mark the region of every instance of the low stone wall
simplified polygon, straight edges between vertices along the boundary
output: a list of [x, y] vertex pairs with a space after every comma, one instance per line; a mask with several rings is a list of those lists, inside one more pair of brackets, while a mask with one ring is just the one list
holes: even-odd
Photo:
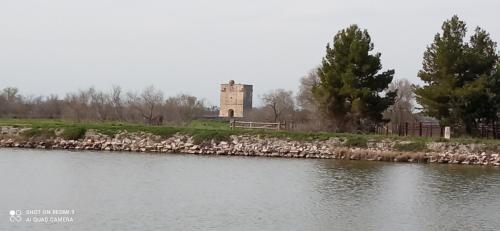
[[367, 148], [346, 147], [345, 141], [337, 138], [321, 141], [295, 141], [287, 139], [269, 138], [261, 138], [257, 136], [232, 136], [230, 141], [212, 141], [196, 144], [191, 136], [177, 134], [169, 138], [165, 138], [147, 133], [131, 133], [123, 132], [111, 137], [88, 130], [83, 139], [77, 140], [66, 140], [60, 137], [54, 138], [25, 138], [20, 134], [25, 130], [18, 128], [2, 129], [0, 135], [0, 148], [24, 148], [49, 149], [89, 150], [160, 153], [177, 153], [207, 155], [263, 156], [268, 157], [307, 158], [358, 160], [405, 162], [463, 164], [500, 166], [499, 154], [487, 150], [485, 145], [480, 144], [432, 143], [427, 144], [427, 152], [402, 152], [394, 150], [396, 142], [388, 140], [375, 142], [369, 142]]

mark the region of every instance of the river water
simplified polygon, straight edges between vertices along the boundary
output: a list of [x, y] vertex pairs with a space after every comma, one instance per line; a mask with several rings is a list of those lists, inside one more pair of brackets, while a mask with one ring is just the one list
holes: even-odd
[[[492, 167], [384, 163], [378, 162], [211, 156], [181, 155], [157, 155], [124, 153], [47, 151], [0, 149], [0, 230], [288, 230], [500, 230], [500, 169]], [[12, 210], [18, 212], [13, 216], [8, 213]], [[63, 216], [54, 211], [63, 211]]]

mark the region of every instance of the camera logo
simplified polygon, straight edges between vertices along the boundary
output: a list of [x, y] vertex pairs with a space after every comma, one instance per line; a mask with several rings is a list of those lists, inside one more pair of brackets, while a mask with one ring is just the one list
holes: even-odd
[[21, 222], [22, 219], [21, 214], [21, 210], [12, 210], [9, 212], [10, 216], [10, 222]]

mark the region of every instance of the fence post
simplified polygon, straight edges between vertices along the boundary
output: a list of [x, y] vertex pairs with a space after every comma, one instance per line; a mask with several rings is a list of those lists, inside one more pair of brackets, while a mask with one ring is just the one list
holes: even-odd
[[408, 132], [409, 124], [408, 122], [405, 122], [405, 136], [408, 136]]
[[484, 125], [482, 127], [483, 132], [485, 129], [486, 131], [486, 139], [490, 138], [489, 137], [489, 134], [487, 126], [486, 129]]
[[447, 126], [446, 126], [444, 130], [444, 138], [449, 140], [451, 137], [451, 127]]
[[423, 123], [421, 121], [419, 124], [419, 134], [420, 138], [423, 134], [422, 135], [423, 129], [422, 131], [423, 127], [422, 128]]
[[493, 137], [495, 139], [497, 139], [496, 126], [496, 121], [493, 121], [492, 123]]

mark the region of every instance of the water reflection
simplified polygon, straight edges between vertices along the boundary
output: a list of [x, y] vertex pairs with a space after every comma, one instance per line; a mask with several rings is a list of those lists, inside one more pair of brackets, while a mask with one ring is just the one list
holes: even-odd
[[161, 229], [176, 230], [496, 230], [500, 225], [498, 217], [500, 213], [500, 169], [488, 167], [379, 163], [381, 162], [290, 159], [223, 157], [184, 155], [151, 155], [122, 153], [62, 152], [1, 149], [0, 154], [0, 181], [4, 187], [0, 191], [0, 212], [16, 208], [72, 208], [78, 211], [77, 221], [71, 224], [52, 225], [14, 224], [0, 218], [0, 227], [10, 230], [155, 230]]
[[[500, 201], [497, 196], [500, 192], [500, 173], [499, 169], [488, 167], [408, 164], [397, 164], [350, 161], [336, 161], [330, 162], [321, 161], [317, 165], [331, 177], [323, 179], [317, 187], [324, 190], [319, 190], [324, 198], [328, 198], [329, 206], [335, 208], [337, 223], [340, 227], [345, 227], [349, 230], [494, 230], [500, 225], [498, 217]], [[352, 175], [352, 179], [343, 179]]]

